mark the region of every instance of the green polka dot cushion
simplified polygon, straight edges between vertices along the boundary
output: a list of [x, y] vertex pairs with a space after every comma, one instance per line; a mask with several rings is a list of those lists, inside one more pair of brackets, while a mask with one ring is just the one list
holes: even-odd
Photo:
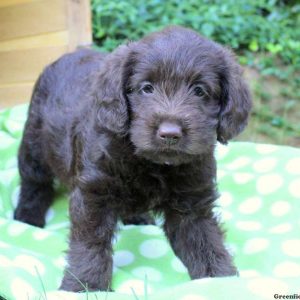
[[189, 300], [220, 299], [273, 299], [278, 295], [300, 295], [300, 149], [248, 143], [234, 142], [227, 146], [218, 146], [216, 153], [218, 161], [218, 179], [221, 196], [215, 211], [227, 232], [226, 241], [229, 250], [233, 254], [240, 273], [240, 277], [214, 278], [191, 281], [184, 266], [176, 257], [167, 242], [160, 227], [152, 226], [121, 226], [114, 242], [114, 257], [113, 288], [116, 292], [79, 294], [57, 291], [63, 273], [69, 226], [66, 193], [61, 187], [57, 186], [57, 199], [47, 215], [47, 224], [44, 229], [36, 228], [13, 220], [12, 216], [19, 192], [19, 180], [17, 168], [17, 152], [27, 111], [27, 106], [20, 106], [0, 112], [0, 295], [5, 299], [119, 299], [155, 299]]

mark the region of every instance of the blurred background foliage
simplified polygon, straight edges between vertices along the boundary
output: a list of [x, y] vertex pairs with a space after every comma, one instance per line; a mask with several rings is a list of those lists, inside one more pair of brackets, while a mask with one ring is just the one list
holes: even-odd
[[233, 48], [245, 70], [245, 76], [250, 85], [253, 94], [254, 106], [249, 127], [238, 139], [267, 143], [286, 144], [300, 147], [300, 2], [296, 0], [285, 1], [280, 0], [149, 0], [92, 0], [93, 30], [94, 45], [102, 50], [110, 51], [120, 44], [132, 40], [136, 40], [149, 33], [160, 29], [171, 24], [175, 24], [193, 28], [201, 34], [218, 42]]

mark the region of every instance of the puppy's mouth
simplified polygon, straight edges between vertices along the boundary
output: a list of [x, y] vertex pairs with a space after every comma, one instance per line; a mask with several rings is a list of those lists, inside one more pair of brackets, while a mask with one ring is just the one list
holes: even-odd
[[177, 151], [170, 149], [162, 149], [164, 150], [154, 151], [145, 150], [143, 151], [136, 151], [136, 155], [137, 155], [153, 162], [154, 163], [169, 166], [176, 166], [182, 164], [186, 164], [192, 161], [193, 157], [193, 155], [181, 151]]

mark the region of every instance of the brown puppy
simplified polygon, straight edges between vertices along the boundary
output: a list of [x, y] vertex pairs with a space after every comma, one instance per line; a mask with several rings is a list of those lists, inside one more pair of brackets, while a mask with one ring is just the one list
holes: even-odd
[[216, 167], [214, 151], [217, 140], [224, 143], [242, 131], [246, 124], [251, 105], [251, 101], [247, 87], [242, 78], [241, 70], [230, 51], [190, 30], [179, 27], [170, 27], [162, 31], [152, 34], [139, 41], [121, 46], [108, 55], [89, 50], [83, 50], [66, 55], [45, 69], [35, 86], [19, 155], [19, 167], [21, 178], [21, 195], [15, 214], [15, 219], [39, 226], [45, 226], [45, 213], [53, 199], [53, 178], [57, 177], [70, 188], [71, 196], [70, 210], [71, 224], [70, 247], [68, 255], [68, 266], [60, 288], [77, 292], [83, 289], [72, 273], [91, 290], [107, 290], [110, 286], [112, 274], [112, 239], [118, 219], [137, 223], [142, 220], [147, 212], [161, 213], [165, 216], [164, 230], [175, 253], [185, 264], [192, 278], [235, 275], [236, 271], [230, 256], [224, 247], [222, 233], [212, 212], [217, 195], [216, 188]]

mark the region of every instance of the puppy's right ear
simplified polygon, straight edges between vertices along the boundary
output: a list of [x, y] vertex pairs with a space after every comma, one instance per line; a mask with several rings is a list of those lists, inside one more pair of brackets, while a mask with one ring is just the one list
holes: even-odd
[[105, 58], [102, 66], [101, 67], [100, 73], [98, 73], [98, 79], [94, 88], [96, 94], [97, 120], [98, 125], [120, 135], [127, 135], [129, 124], [129, 106], [126, 95], [126, 84], [132, 71], [132, 66], [129, 61], [130, 59], [130, 47], [125, 45], [119, 47]]

